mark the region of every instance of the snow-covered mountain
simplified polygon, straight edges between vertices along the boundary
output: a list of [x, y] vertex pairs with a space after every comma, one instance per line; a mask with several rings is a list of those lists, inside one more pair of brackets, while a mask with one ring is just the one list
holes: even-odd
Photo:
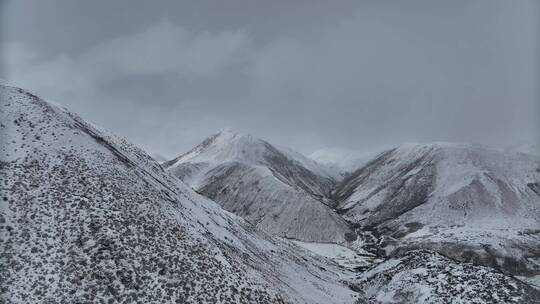
[[21, 89], [0, 85], [0, 137], [3, 143], [0, 149], [0, 303], [86, 303], [90, 302], [133, 303], [422, 303], [445, 302], [449, 295], [465, 294], [460, 303], [532, 303], [540, 297], [538, 292], [514, 278], [483, 267], [460, 263], [441, 257], [430, 251], [412, 252], [373, 265], [367, 272], [351, 272], [347, 267], [339, 266], [323, 256], [338, 256], [343, 259], [355, 253], [334, 244], [324, 246], [301, 243], [305, 250], [291, 242], [272, 237], [202, 196], [168, 173], [149, 156], [125, 140], [95, 126], [60, 107], [52, 105]]
[[215, 203], [199, 195], [163, 170], [152, 158], [126, 141], [86, 122], [79, 117], [18, 88], [1, 86], [0, 137], [3, 142], [0, 153], [1, 188], [0, 198], [0, 303], [86, 303], [90, 302], [191, 303], [353, 303], [355, 292], [341, 282], [348, 272], [325, 259], [314, 256], [294, 244], [268, 236], [238, 217], [225, 211]]
[[525, 274], [540, 274], [540, 177], [540, 157], [518, 153], [506, 153], [476, 145], [443, 143], [428, 144], [408, 144], [381, 154], [341, 182], [332, 193], [339, 212], [349, 221], [363, 230], [373, 230], [375, 234], [383, 236], [381, 245], [388, 253], [404, 252], [412, 248], [423, 247], [435, 249], [457, 259], [476, 262], [500, 268], [512, 273]]
[[243, 217], [260, 228], [272, 234], [305, 241], [330, 242], [342, 243], [354, 239], [354, 234], [345, 221], [326, 205], [329, 194], [335, 183], [334, 176], [331, 171], [298, 153], [276, 148], [267, 142], [252, 136], [225, 130], [206, 139], [190, 151], [170, 161], [163, 164], [164, 168], [191, 186], [200, 193], [216, 201], [227, 210]]

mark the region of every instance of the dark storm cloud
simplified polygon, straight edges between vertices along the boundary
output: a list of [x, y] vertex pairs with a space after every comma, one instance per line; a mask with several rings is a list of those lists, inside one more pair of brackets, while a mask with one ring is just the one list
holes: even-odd
[[533, 1], [295, 1], [41, 1], [4, 1], [2, 42], [3, 64], [2, 77], [65, 105], [90, 120], [127, 137], [149, 151], [171, 156], [181, 153], [209, 134], [226, 127], [258, 135], [271, 141], [307, 152], [323, 147], [337, 146], [351, 149], [370, 150], [409, 141], [464, 141], [503, 145], [523, 140], [536, 141], [539, 135], [538, 64], [539, 5]]

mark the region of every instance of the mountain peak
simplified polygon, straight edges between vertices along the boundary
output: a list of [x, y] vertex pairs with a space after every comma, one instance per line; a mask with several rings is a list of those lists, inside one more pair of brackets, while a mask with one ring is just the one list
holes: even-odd
[[271, 145], [265, 141], [248, 134], [241, 133], [228, 128], [210, 136], [186, 153], [168, 162], [164, 163], [165, 167], [169, 167], [186, 161], [193, 162], [216, 162], [235, 161], [252, 164], [263, 162], [264, 156], [277, 150]]
[[247, 133], [243, 133], [230, 128], [226, 128], [209, 137], [213, 137], [216, 139], [215, 143], [221, 143], [226, 144], [228, 143], [241, 141], [246, 144], [257, 142], [263, 142], [263, 140], [256, 137], [252, 135]]
[[479, 148], [484, 146], [477, 144], [461, 142], [455, 142], [437, 141], [432, 142], [408, 142], [404, 143], [397, 147], [398, 150], [413, 150], [436, 149], [453, 149], [458, 148], [458, 149], [475, 147]]
[[339, 170], [322, 164], [303, 155], [289, 148], [280, 146], [276, 146], [262, 139], [247, 133], [242, 133], [230, 128], [226, 128], [208, 137], [199, 144], [189, 151], [170, 161], [163, 164], [166, 169], [186, 162], [195, 163], [214, 163], [237, 162], [249, 165], [259, 165], [268, 166], [268, 159], [288, 159], [297, 163], [311, 171], [319, 175], [332, 178], [339, 178]]
[[351, 228], [326, 204], [326, 198], [334, 181], [334, 176], [318, 163], [290, 149], [276, 146], [256, 137], [226, 129], [209, 137], [187, 153], [170, 162], [164, 164], [164, 168], [202, 194], [218, 202], [227, 210], [243, 217], [268, 233], [306, 241], [317, 241], [343, 243], [353, 234]]

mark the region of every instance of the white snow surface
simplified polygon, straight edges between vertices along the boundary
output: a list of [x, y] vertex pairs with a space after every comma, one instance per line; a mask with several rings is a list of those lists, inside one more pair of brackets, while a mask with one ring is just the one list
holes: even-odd
[[342, 266], [350, 269], [354, 269], [360, 267], [364, 267], [373, 264], [374, 260], [374, 256], [366, 252], [362, 256], [358, 253], [347, 247], [341, 245], [330, 243], [317, 243], [297, 241], [292, 241], [301, 247], [306, 249], [315, 254], [322, 256], [331, 260]]
[[356, 286], [363, 291], [359, 303], [375, 303], [379, 304], [400, 303], [422, 303], [426, 304], [441, 303], [476, 303], [480, 304], [497, 303], [501, 304], [512, 303], [538, 303], [540, 292], [512, 277], [505, 276], [501, 273], [489, 268], [466, 263], [458, 263], [441, 255], [426, 250], [410, 251], [404, 257], [390, 259], [372, 267], [365, 272], [358, 274]]

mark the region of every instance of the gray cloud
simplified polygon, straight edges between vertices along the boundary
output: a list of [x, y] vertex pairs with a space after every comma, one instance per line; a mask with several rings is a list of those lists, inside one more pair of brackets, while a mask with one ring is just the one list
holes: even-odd
[[193, 34], [169, 21], [162, 21], [140, 32], [130, 35], [117, 38], [100, 44], [81, 56], [80, 60], [91, 66], [101, 68], [96, 74], [101, 75], [105, 74], [104, 68], [118, 72], [117, 77], [126, 76], [151, 76], [166, 73], [177, 74], [183, 78], [196, 78], [216, 75], [230, 65], [243, 62], [248, 54], [249, 40], [244, 31], [225, 31], [215, 34], [204, 32]]
[[[357, 1], [333, 3], [310, 1], [264, 3], [256, 5], [249, 1], [232, 1], [222, 8], [214, 2], [126, 2], [121, 4], [51, 1], [59, 6], [14, 1], [3, 4], [8, 19], [2, 49], [6, 69], [1, 76], [65, 105], [92, 121], [127, 137], [149, 151], [171, 156], [181, 153], [209, 134], [226, 126], [258, 135], [271, 141], [307, 152], [323, 147], [337, 146], [367, 151], [408, 141], [466, 141], [502, 145], [523, 140], [535, 141], [539, 139], [538, 36], [539, 5], [534, 1], [491, 1]], [[24, 11], [34, 26], [31, 30], [21, 20]], [[63, 39], [56, 32], [59, 28], [67, 31]]]
[[9, 43], [5, 46], [4, 51], [10, 78], [22, 85], [28, 85], [38, 91], [42, 91], [46, 94], [54, 94], [59, 91], [69, 90], [75, 92], [88, 89], [96, 90], [98, 86], [129, 77], [151, 77], [165, 74], [178, 77], [177, 81], [216, 76], [229, 66], [245, 62], [249, 54], [249, 40], [244, 31], [226, 31], [215, 34], [205, 32], [194, 34], [168, 21], [161, 21], [139, 32], [104, 41], [76, 56], [70, 56], [61, 53], [48, 59], [39, 59], [36, 52], [20, 42]]

